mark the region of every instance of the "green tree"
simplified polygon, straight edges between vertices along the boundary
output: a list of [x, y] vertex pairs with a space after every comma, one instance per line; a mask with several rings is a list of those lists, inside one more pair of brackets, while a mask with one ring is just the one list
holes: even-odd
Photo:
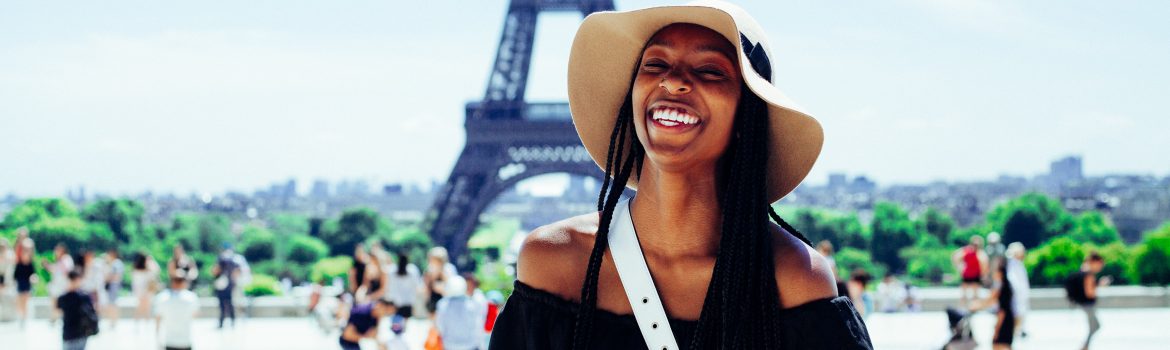
[[1029, 272], [1030, 284], [1034, 286], [1046, 286], [1059, 285], [1074, 272], [1078, 271], [1084, 259], [1085, 253], [1079, 243], [1067, 237], [1058, 237], [1030, 252], [1026, 259], [1026, 265]]
[[870, 253], [866, 251], [848, 247], [840, 250], [834, 255], [838, 270], [838, 276], [842, 279], [848, 279], [855, 270], [860, 269], [865, 271], [875, 278], [880, 276], [884, 276], [887, 270], [882, 266], [874, 263]]
[[351, 258], [347, 256], [336, 256], [328, 258], [322, 259], [313, 264], [310, 274], [310, 281], [322, 281], [327, 285], [335, 278], [339, 278], [343, 282], [347, 281], [346, 277], [351, 267], [353, 262]]
[[920, 232], [928, 234], [934, 237], [937, 242], [947, 242], [956, 228], [956, 223], [949, 215], [930, 206], [920, 217], [917, 222]]
[[1080, 242], [1091, 243], [1095, 245], [1106, 245], [1110, 243], [1120, 241], [1120, 237], [1117, 230], [1107, 218], [1099, 212], [1095, 211], [1089, 211], [1076, 216], [1074, 229], [1068, 236]]
[[940, 284], [944, 282], [944, 277], [953, 270], [951, 259], [951, 249], [942, 245], [934, 235], [921, 235], [913, 246], [902, 250], [899, 255], [907, 262], [906, 273], [912, 281], [923, 282], [930, 284]]
[[1134, 254], [1134, 262], [1132, 266], [1132, 274], [1140, 283], [1148, 285], [1170, 285], [1170, 222], [1166, 222], [1161, 228], [1145, 234], [1142, 243], [1135, 247]]
[[27, 226], [42, 220], [52, 218], [56, 218], [79, 217], [77, 209], [68, 201], [58, 198], [35, 198], [27, 200], [15, 207], [5, 215], [4, 220], [0, 222], [0, 229], [7, 230], [12, 230], [23, 226]]
[[321, 239], [329, 245], [331, 254], [336, 255], [344, 255], [352, 252], [355, 245], [370, 237], [374, 237], [379, 228], [379, 215], [371, 209], [363, 208], [345, 210], [334, 226], [327, 223], [320, 232]]
[[267, 229], [253, 226], [246, 227], [241, 235], [241, 246], [239, 250], [249, 261], [258, 262], [272, 260], [275, 258], [276, 244], [277, 236]]
[[906, 211], [896, 204], [887, 202], [880, 202], [875, 205], [871, 231], [873, 239], [871, 245], [871, 252], [875, 261], [885, 265], [892, 272], [904, 271], [906, 264], [898, 254], [901, 250], [914, 244], [919, 234], [916, 230], [916, 225], [909, 217]]
[[992, 209], [986, 217], [991, 230], [1001, 232], [1005, 242], [1020, 242], [1028, 248], [1034, 248], [1054, 237], [1060, 236], [1071, 232], [1074, 226], [1074, 221], [1071, 215], [1063, 209], [1059, 201], [1038, 193], [1028, 193], [999, 205]]
[[1091, 244], [1083, 244], [1082, 249], [1087, 252], [1092, 251], [1097, 251], [1102, 257], [1104, 261], [1104, 265], [1100, 275], [1107, 276], [1112, 276], [1114, 284], [1120, 285], [1125, 284], [1129, 284], [1133, 282], [1131, 265], [1133, 261], [1132, 250], [1119, 241], [1114, 241], [1104, 246], [1098, 246]]
[[108, 227], [118, 243], [129, 243], [136, 236], [140, 235], [144, 219], [144, 207], [136, 201], [128, 199], [103, 199], [88, 205], [83, 212], [83, 218], [89, 222], [102, 224]]
[[825, 210], [806, 208], [795, 209], [791, 214], [783, 215], [792, 219], [790, 223], [814, 243], [824, 240], [828, 241], [838, 248], [850, 247], [867, 250], [869, 249], [870, 237], [855, 214], [846, 215], [833, 213]]
[[329, 253], [329, 249], [328, 245], [319, 239], [306, 235], [295, 235], [288, 239], [289, 243], [289, 251], [286, 257], [289, 262], [297, 263], [305, 265], [310, 265], [323, 258]]

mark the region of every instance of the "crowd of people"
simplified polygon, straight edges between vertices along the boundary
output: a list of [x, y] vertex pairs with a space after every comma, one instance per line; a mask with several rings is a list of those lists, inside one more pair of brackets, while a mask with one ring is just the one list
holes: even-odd
[[[126, 266], [116, 248], [103, 251], [85, 250], [74, 256], [67, 245], [58, 243], [53, 249], [51, 258], [41, 260], [40, 264], [50, 277], [44, 284], [50, 306], [49, 325], [61, 322], [63, 349], [84, 349], [88, 338], [103, 328], [115, 329], [120, 318], [119, 301], [127, 275]], [[130, 296], [134, 302], [133, 318], [137, 329], [153, 323], [166, 349], [187, 349], [191, 347], [190, 327], [198, 308], [198, 299], [190, 289], [199, 274], [198, 267], [181, 245], [176, 245], [164, 271], [150, 254], [141, 251], [133, 256], [129, 273]], [[15, 301], [0, 300], [0, 308], [11, 303], [19, 326], [24, 329], [31, 315], [30, 301], [34, 285], [40, 282], [36, 269], [36, 243], [25, 228], [19, 228], [12, 243], [0, 237], [0, 298], [6, 298], [8, 288], [15, 287]], [[219, 260], [213, 269], [216, 279], [215, 291], [221, 302], [220, 327], [225, 317], [234, 321], [235, 309], [241, 307], [231, 297], [242, 293], [241, 285], [250, 275], [246, 259], [232, 251], [231, 245], [225, 245]], [[160, 280], [169, 281], [169, 288], [162, 289]], [[98, 327], [104, 317], [106, 327]], [[0, 309], [0, 315], [9, 311]]]
[[[391, 255], [377, 242], [355, 245], [352, 266], [347, 275], [347, 289], [331, 291], [323, 285], [325, 281], [316, 281], [310, 299], [309, 310], [325, 333], [340, 330], [339, 343], [342, 349], [359, 349], [362, 341], [375, 343], [381, 349], [407, 349], [403, 337], [408, 319], [426, 317], [431, 325], [424, 346], [428, 349], [485, 349], [495, 318], [503, 302], [503, 295], [497, 291], [484, 292], [479, 289], [478, 280], [469, 272], [460, 274], [450, 261], [446, 250], [441, 247], [432, 248], [428, 253], [425, 272], [410, 261], [408, 255], [401, 252]], [[378, 330], [383, 322], [389, 322], [390, 337], [379, 337]]]

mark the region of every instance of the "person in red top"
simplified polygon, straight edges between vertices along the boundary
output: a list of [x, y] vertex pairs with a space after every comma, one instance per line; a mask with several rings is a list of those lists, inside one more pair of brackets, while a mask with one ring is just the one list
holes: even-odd
[[981, 281], [982, 277], [987, 270], [988, 260], [986, 253], [982, 251], [983, 241], [982, 236], [975, 235], [970, 238], [969, 244], [956, 250], [952, 256], [952, 260], [960, 274], [962, 279], [960, 286], [960, 306], [966, 307], [969, 301], [977, 299], [979, 290], [982, 286]]

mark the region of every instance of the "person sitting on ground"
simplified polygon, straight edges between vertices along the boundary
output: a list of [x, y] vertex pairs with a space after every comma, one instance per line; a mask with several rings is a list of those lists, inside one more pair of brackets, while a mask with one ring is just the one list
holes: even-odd
[[[362, 339], [369, 339], [376, 340], [380, 323], [383, 318], [387, 316], [392, 315], [396, 312], [393, 301], [387, 298], [383, 298], [373, 301], [356, 305], [350, 310], [348, 319], [346, 325], [341, 334], [339, 341], [342, 350], [361, 350], [360, 343]], [[386, 350], [387, 344], [383, 343], [379, 343], [378, 347], [383, 350]]]

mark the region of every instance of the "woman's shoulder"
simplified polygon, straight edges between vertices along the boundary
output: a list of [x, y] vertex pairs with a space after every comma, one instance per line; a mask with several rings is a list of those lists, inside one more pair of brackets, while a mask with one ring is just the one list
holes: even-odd
[[774, 266], [782, 307], [787, 309], [815, 301], [837, 296], [836, 281], [829, 261], [814, 248], [805, 243], [783, 228], [773, 223], [769, 223], [769, 227], [773, 230], [773, 246]]
[[528, 235], [520, 249], [517, 266], [517, 279], [531, 287], [549, 292], [566, 300], [572, 300], [578, 297], [585, 272], [584, 267], [587, 263], [593, 247], [599, 220], [597, 213], [590, 213], [569, 218], [537, 228]]

